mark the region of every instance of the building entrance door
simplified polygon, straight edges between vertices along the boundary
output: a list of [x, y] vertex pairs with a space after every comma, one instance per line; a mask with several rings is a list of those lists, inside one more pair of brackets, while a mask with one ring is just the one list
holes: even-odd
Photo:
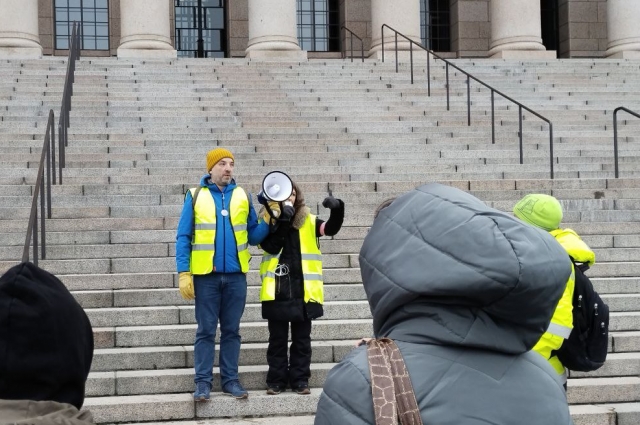
[[541, 14], [541, 27], [542, 41], [547, 50], [554, 50], [559, 52], [559, 30], [558, 7], [558, 0], [540, 0]]
[[207, 58], [212, 57], [227, 57], [227, 45], [225, 0], [174, 0], [175, 10], [175, 45], [179, 57]]

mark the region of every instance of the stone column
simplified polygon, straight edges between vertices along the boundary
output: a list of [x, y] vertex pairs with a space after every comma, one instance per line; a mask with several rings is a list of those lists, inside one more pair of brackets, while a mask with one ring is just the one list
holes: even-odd
[[296, 0], [248, 0], [249, 29], [249, 39], [245, 57], [252, 59], [295, 60], [304, 60], [308, 57], [305, 52], [300, 49], [297, 36], [297, 11]]
[[493, 58], [538, 59], [556, 58], [556, 51], [547, 51], [542, 43], [541, 32], [541, 12], [539, 0], [491, 0], [490, 4], [491, 20], [491, 42], [489, 56]]
[[606, 55], [612, 58], [621, 58], [640, 59], [640, 3], [636, 0], [607, 0], [607, 21], [608, 43]]
[[120, 0], [121, 26], [121, 32], [120, 45], [117, 50], [117, 57], [122, 58], [175, 58], [178, 54], [171, 44], [170, 31], [170, 6], [174, 3], [168, 0]]
[[39, 37], [38, 10], [38, 0], [0, 0], [0, 58], [39, 58], [42, 54], [42, 48]]
[[[382, 39], [382, 33], [381, 28], [384, 23], [415, 41], [421, 44], [420, 0], [371, 0], [372, 41], [369, 56], [375, 56], [381, 59]], [[385, 27], [384, 36], [385, 58], [389, 53], [390, 57], [394, 55], [395, 41], [395, 34], [390, 30]], [[410, 48], [410, 43], [400, 36], [398, 38], [398, 51], [408, 51]], [[421, 57], [427, 53], [422, 53]]]

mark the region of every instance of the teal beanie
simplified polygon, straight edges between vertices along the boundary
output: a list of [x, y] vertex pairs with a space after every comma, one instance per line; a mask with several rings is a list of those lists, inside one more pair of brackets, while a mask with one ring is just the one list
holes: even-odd
[[563, 217], [562, 207], [558, 200], [553, 196], [542, 194], [529, 194], [520, 200], [514, 207], [513, 211], [516, 217], [527, 223], [548, 231], [558, 229]]

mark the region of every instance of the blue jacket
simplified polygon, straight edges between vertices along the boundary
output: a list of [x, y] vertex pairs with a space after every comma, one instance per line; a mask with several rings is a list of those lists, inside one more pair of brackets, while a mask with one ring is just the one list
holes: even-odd
[[[221, 191], [218, 186], [210, 181], [210, 177], [207, 173], [200, 181], [200, 187], [208, 187], [216, 206], [216, 231], [214, 265], [217, 273], [237, 273], [242, 271], [237, 255], [237, 247], [230, 219], [221, 214], [221, 210], [227, 206], [233, 190], [237, 187], [234, 179]], [[194, 218], [191, 191], [186, 194], [178, 226], [176, 240], [176, 264], [178, 273], [190, 270], [191, 244]], [[251, 202], [251, 196], [249, 193], [248, 240], [250, 245], [258, 245], [269, 234], [269, 225], [263, 220], [258, 221], [256, 213]], [[199, 196], [206, 196], [206, 192], [200, 192]]]

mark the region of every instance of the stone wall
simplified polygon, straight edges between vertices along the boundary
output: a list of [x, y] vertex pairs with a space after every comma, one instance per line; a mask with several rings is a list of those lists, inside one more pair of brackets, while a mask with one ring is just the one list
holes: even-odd
[[249, 17], [248, 12], [248, 0], [227, 0], [226, 7], [228, 19], [227, 32], [229, 53], [231, 57], [245, 57], [245, 53], [248, 43], [248, 21]]
[[563, 58], [574, 57], [604, 57], [607, 49], [607, 0], [559, 0], [559, 15], [560, 43], [559, 56]]
[[[341, 0], [341, 26], [344, 25], [356, 34], [363, 39], [365, 56], [367, 55], [371, 45], [372, 30], [371, 25], [371, 0]], [[360, 42], [355, 38], [353, 43], [354, 55], [359, 57], [360, 53]], [[343, 32], [343, 42], [345, 47], [345, 51], [348, 51], [350, 47], [350, 42], [345, 32]]]
[[459, 57], [487, 57], [490, 43], [491, 33], [489, 10], [489, 0], [451, 0], [451, 49]]

